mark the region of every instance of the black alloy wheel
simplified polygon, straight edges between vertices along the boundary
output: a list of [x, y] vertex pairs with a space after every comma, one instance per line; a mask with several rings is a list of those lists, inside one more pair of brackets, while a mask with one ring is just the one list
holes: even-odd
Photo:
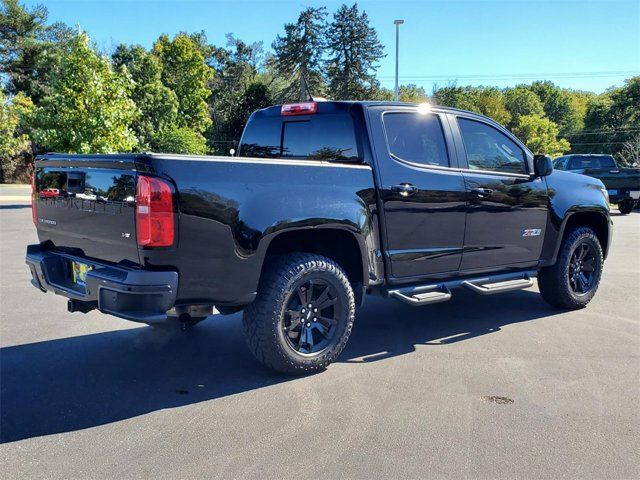
[[301, 354], [315, 354], [323, 350], [331, 343], [341, 316], [346, 316], [336, 288], [326, 281], [318, 278], [314, 278], [305, 281], [292, 292], [288, 300], [283, 321], [283, 328], [289, 345], [297, 352]]
[[578, 245], [572, 254], [569, 266], [569, 281], [571, 288], [576, 294], [581, 295], [587, 294], [593, 287], [595, 278], [596, 260], [596, 251], [592, 244], [585, 242]]
[[305, 374], [321, 371], [338, 358], [344, 348], [352, 330], [355, 316], [355, 299], [352, 286], [347, 275], [340, 265], [331, 259], [317, 254], [295, 252], [269, 259], [259, 285], [256, 300], [244, 309], [243, 326], [249, 348], [258, 361], [277, 371], [290, 374]]
[[598, 237], [593, 230], [587, 227], [578, 226], [572, 228], [565, 233], [555, 263], [550, 266], [542, 268], [538, 274], [538, 284], [541, 294], [545, 301], [555, 307], [567, 309], [576, 309], [585, 307], [594, 296], [598, 288], [602, 273], [603, 265], [603, 250]]

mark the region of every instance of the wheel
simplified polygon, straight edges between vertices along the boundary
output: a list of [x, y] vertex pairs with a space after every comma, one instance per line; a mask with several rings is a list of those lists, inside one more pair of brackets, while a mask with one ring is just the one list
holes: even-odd
[[556, 263], [552, 266], [541, 269], [538, 276], [538, 283], [541, 294], [545, 301], [558, 308], [577, 309], [585, 307], [594, 296], [598, 287], [602, 273], [603, 261], [602, 249], [599, 241], [593, 230], [585, 227], [578, 227], [567, 233], [562, 242]]
[[634, 207], [634, 203], [635, 203], [633, 199], [627, 199], [625, 200], [624, 200], [618, 204], [618, 208], [621, 214], [625, 215], [631, 213]]
[[290, 374], [305, 374], [323, 370], [338, 357], [350, 336], [355, 316], [355, 302], [352, 288], [346, 275], [340, 266], [328, 258], [315, 254], [295, 253], [273, 259], [265, 268], [255, 301], [244, 309], [243, 322], [245, 337], [252, 354], [266, 366], [280, 372]]

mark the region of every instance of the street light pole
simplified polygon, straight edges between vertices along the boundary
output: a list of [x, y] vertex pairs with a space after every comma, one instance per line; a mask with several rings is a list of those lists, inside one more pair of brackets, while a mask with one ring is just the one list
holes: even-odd
[[394, 20], [394, 24], [396, 25], [396, 43], [395, 76], [394, 102], [399, 102], [399, 78], [398, 80], [399, 74], [399, 26], [404, 23], [404, 20]]

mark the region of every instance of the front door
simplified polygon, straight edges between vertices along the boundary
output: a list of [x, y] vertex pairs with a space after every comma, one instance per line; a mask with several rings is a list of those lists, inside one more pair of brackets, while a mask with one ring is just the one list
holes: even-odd
[[466, 165], [462, 165], [468, 200], [465, 238], [461, 270], [490, 269], [497, 267], [533, 264], [540, 258], [548, 212], [548, 193], [545, 179], [531, 176], [532, 166], [531, 157], [519, 143], [505, 131], [481, 119], [459, 115], [450, 115], [450, 120], [457, 142], [458, 150], [464, 152], [462, 163], [466, 158]]
[[464, 180], [457, 166], [451, 132], [445, 115], [437, 112], [421, 113], [414, 107], [373, 107], [368, 110], [377, 166], [378, 184], [384, 211], [384, 228], [383, 233], [385, 260], [392, 277], [405, 280], [446, 272], [457, 272], [462, 258], [466, 204]]

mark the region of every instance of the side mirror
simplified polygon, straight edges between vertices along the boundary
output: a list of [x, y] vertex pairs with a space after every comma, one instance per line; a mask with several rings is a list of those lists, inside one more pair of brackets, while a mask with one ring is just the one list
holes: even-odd
[[234, 150], [236, 149], [231, 148], [229, 151], [230, 155], [233, 156], [234, 156], [236, 151]]
[[534, 168], [534, 173], [536, 177], [543, 177], [547, 176], [551, 174], [553, 170], [553, 165], [551, 157], [547, 155], [535, 155], [533, 160]]

